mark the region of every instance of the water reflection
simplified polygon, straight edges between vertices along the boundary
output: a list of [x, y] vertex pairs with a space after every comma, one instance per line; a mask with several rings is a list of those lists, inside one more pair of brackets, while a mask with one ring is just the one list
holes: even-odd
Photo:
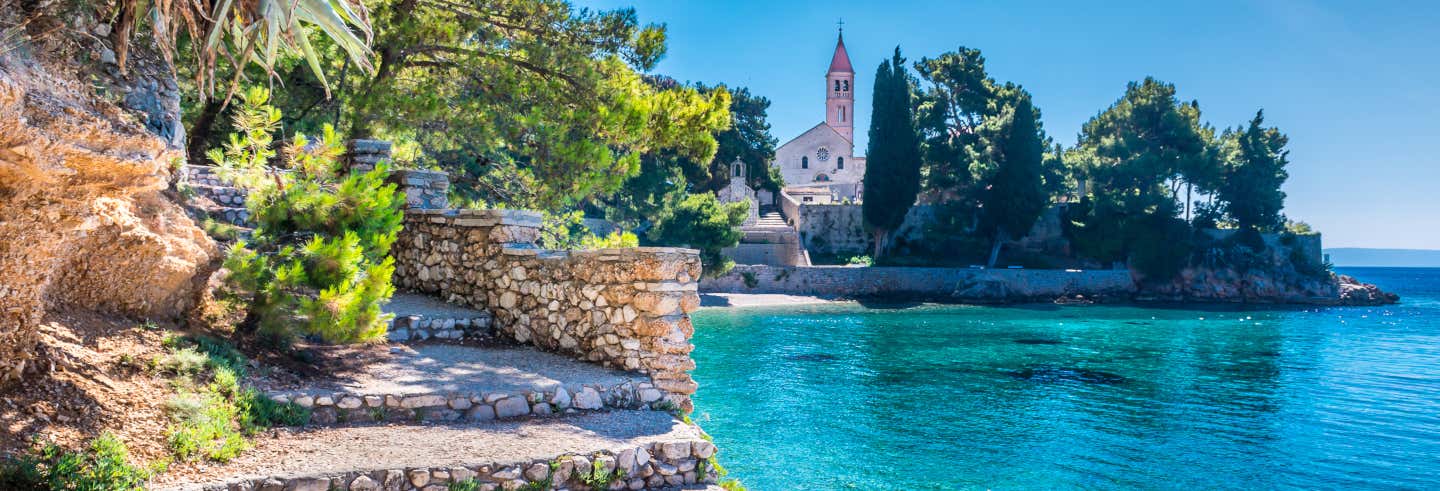
[[924, 306], [882, 311], [855, 305], [701, 312], [696, 319], [698, 404], [703, 424], [724, 450], [721, 460], [753, 489], [837, 489], [1100, 488], [1440, 487], [1440, 400], [1440, 301], [1434, 310], [1387, 315], [1370, 309], [1264, 310], [1070, 306], [1054, 309]]

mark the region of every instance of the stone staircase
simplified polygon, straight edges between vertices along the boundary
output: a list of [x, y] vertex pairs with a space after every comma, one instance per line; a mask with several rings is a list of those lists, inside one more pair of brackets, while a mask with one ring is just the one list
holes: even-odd
[[245, 207], [246, 192], [223, 181], [216, 173], [216, 166], [188, 165], [181, 166], [179, 188], [187, 195], [186, 206], [192, 217], [198, 220], [210, 218], [220, 222], [248, 229], [253, 228], [249, 212]]
[[711, 489], [718, 476], [711, 460], [717, 449], [698, 427], [671, 414], [674, 409], [646, 375], [597, 365], [496, 339], [490, 314], [414, 294], [398, 294], [385, 310], [396, 316], [386, 353], [323, 378], [309, 377], [303, 382], [258, 379], [251, 382], [273, 400], [308, 407], [310, 418], [303, 427], [276, 429], [254, 440], [254, 447], [224, 465], [177, 464], [151, 486], [157, 489], [247, 491], [270, 490], [447, 490], [451, 484], [473, 480], [479, 489]]
[[408, 490], [445, 491], [453, 483], [476, 482], [478, 490], [513, 489], [711, 489], [705, 481], [713, 482], [715, 471], [709, 460], [717, 450], [697, 428], [660, 412], [606, 412], [556, 419], [443, 425], [376, 426], [285, 430], [255, 440], [253, 447], [226, 464], [170, 471], [151, 486], [161, 490], [291, 491], [366, 490]]
[[726, 253], [740, 264], [766, 264], [778, 266], [810, 266], [809, 256], [796, 230], [790, 226], [781, 210], [772, 206], [761, 206], [758, 222], [740, 228], [743, 234], [740, 244]]
[[[717, 489], [716, 448], [698, 427], [674, 413], [691, 409], [691, 324], [687, 314], [699, 305], [695, 281], [701, 270], [697, 251], [673, 248], [631, 248], [584, 251], [540, 251], [536, 246], [542, 216], [524, 210], [446, 210], [444, 173], [399, 170], [390, 176], [408, 196], [404, 228], [391, 254], [397, 260], [396, 287], [435, 295], [397, 294], [385, 308], [394, 317], [386, 346], [343, 349], [315, 375], [295, 377], [273, 372], [246, 381], [273, 400], [305, 407], [308, 416], [301, 426], [272, 429], [252, 439], [253, 447], [227, 463], [177, 463], [150, 485], [155, 489], [250, 491], [577, 489]], [[243, 194], [233, 193], [207, 167], [187, 166], [183, 171], [199, 213], [232, 223], [245, 223]], [[388, 156], [388, 143], [356, 140], [349, 148], [353, 169], [366, 169]], [[440, 299], [484, 307], [475, 310]]]
[[759, 211], [759, 219], [755, 226], [768, 228], [773, 227], [788, 227], [784, 217], [778, 208], [771, 206], [762, 206]]

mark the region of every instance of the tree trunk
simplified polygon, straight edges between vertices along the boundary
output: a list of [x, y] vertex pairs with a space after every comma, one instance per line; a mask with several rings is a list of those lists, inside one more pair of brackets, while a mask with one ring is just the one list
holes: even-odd
[[872, 264], [878, 261], [884, 252], [886, 239], [888, 236], [888, 231], [882, 230], [877, 228], [872, 232], [874, 239], [874, 246], [872, 256]]
[[223, 107], [223, 100], [212, 97], [206, 101], [189, 132], [189, 139], [187, 147], [187, 152], [190, 164], [205, 164], [205, 155], [209, 141], [214, 132], [216, 121]]
[[1193, 185], [1187, 182], [1186, 187], [1186, 195], [1185, 210], [1186, 222], [1189, 223], [1191, 222], [1191, 216], [1192, 194]]
[[992, 246], [987, 263], [987, 269], [993, 269], [997, 263], [999, 254], [1003, 243], [1006, 239], [1006, 235], [1003, 230], [997, 230]]

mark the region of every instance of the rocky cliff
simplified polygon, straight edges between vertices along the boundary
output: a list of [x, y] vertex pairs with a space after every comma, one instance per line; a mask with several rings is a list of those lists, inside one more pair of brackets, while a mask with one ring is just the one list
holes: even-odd
[[[164, 193], [173, 164], [179, 161], [178, 102], [168, 70], [144, 70], [143, 55], [135, 57], [136, 68], [123, 76], [112, 66], [89, 72], [74, 61], [78, 53], [105, 48], [99, 37], [83, 35], [95, 24], [83, 13], [57, 12], [52, 15], [12, 4], [0, 7], [0, 26], [9, 41], [0, 48], [0, 383], [20, 378], [32, 362], [37, 326], [47, 312], [65, 309], [93, 310], [142, 318], [175, 318], [188, 310], [197, 288], [194, 280], [216, 254], [215, 244]], [[120, 106], [144, 107], [141, 111], [127, 110]]]
[[1381, 291], [1377, 286], [1362, 283], [1351, 277], [1332, 273], [1321, 261], [1318, 235], [1312, 240], [1302, 240], [1293, 236], [1273, 235], [1265, 238], [1264, 247], [1250, 247], [1233, 240], [1216, 240], [1197, 254], [1196, 262], [1182, 269], [1173, 279], [1166, 281], [1148, 281], [1136, 272], [1139, 298], [1145, 299], [1214, 302], [1305, 304], [1322, 305], [1378, 305], [1398, 302], [1398, 296]]

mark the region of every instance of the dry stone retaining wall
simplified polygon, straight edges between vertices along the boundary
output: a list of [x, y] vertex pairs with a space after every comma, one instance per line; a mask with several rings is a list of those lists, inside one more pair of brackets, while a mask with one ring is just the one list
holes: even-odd
[[387, 339], [392, 342], [422, 341], [431, 339], [454, 340], [484, 338], [492, 335], [491, 317], [487, 315], [471, 317], [439, 317], [433, 316], [407, 315], [396, 317], [391, 323], [387, 331]]
[[448, 192], [449, 182], [448, 177], [444, 172], [420, 170], [395, 170], [387, 178], [387, 182], [394, 183], [405, 194], [406, 208], [433, 209], [445, 209], [448, 205]]
[[697, 385], [687, 372], [694, 368], [689, 340], [694, 331], [688, 313], [698, 307], [697, 280], [702, 270], [697, 250], [674, 248], [631, 248], [584, 251], [550, 251], [536, 248], [542, 217], [536, 212], [512, 210], [410, 210], [406, 211], [405, 226], [391, 253], [396, 258], [395, 284], [402, 289], [432, 294], [450, 302], [491, 311], [495, 330], [505, 337], [607, 366], [647, 374], [669, 403], [688, 412]]
[[266, 394], [271, 399], [282, 404], [293, 403], [312, 411], [308, 423], [318, 425], [333, 425], [343, 423], [430, 421], [487, 421], [532, 416], [539, 417], [599, 410], [648, 409], [657, 404], [662, 405], [664, 394], [648, 381], [632, 381], [607, 386], [602, 384], [581, 384], [541, 391], [485, 392], [474, 391], [440, 394], [364, 394], [328, 391], [277, 391]]
[[581, 478], [590, 475], [597, 461], [603, 471], [618, 475], [608, 489], [650, 490], [673, 489], [692, 484], [714, 483], [718, 479], [717, 472], [709, 460], [716, 452], [716, 446], [700, 437], [687, 440], [656, 442], [586, 455], [561, 456], [553, 460], [540, 460], [523, 463], [497, 463], [440, 467], [410, 467], [360, 472], [332, 473], [302, 476], [242, 477], [221, 483], [181, 487], [175, 489], [214, 491], [311, 491], [345, 490], [360, 491], [383, 490], [409, 491], [413, 490], [444, 491], [452, 483], [474, 481], [482, 491], [519, 489], [529, 484], [551, 480], [556, 489], [590, 489]]

